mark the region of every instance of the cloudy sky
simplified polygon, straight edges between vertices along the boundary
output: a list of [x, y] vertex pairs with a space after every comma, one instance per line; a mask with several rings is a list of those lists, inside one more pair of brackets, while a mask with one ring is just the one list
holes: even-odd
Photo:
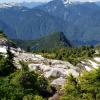
[[[7, 2], [5, 3], [12, 2], [21, 2], [25, 1], [32, 2], [30, 1], [39, 2], [47, 2], [51, 0], [0, 0], [0, 4], [1, 3]], [[81, 2], [86, 1], [100, 1], [100, 0], [70, 0], [73, 1], [83, 1]]]

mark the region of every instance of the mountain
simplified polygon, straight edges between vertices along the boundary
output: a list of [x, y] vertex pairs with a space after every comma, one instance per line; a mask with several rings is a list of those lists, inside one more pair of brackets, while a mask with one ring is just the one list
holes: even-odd
[[13, 2], [11, 3], [0, 3], [0, 8], [7, 8], [15, 6], [19, 6], [15, 3]]
[[96, 40], [100, 41], [99, 37], [98, 37], [100, 34], [100, 25], [98, 21], [100, 20], [100, 7], [98, 6], [94, 3], [87, 2], [81, 3], [75, 2], [77, 3], [73, 2], [69, 4], [69, 5], [63, 2], [61, 1], [63, 0], [54, 0], [48, 3], [48, 4], [44, 6], [40, 6], [40, 10], [41, 9], [56, 17], [57, 18], [58, 18], [62, 19], [65, 23], [65, 27], [63, 29], [64, 32], [68, 38], [72, 40], [89, 41]]
[[11, 38], [15, 38], [16, 36], [16, 34], [14, 34], [15, 32], [13, 28], [12, 28], [8, 25], [2, 21], [0, 19], [0, 30], [4, 30], [5, 32], [6, 34], [7, 32], [7, 36]]
[[24, 7], [31, 8], [32, 8], [42, 5], [46, 4], [47, 3], [39, 2], [24, 2], [16, 4], [22, 6]]
[[17, 7], [26, 7], [31, 9], [32, 8], [45, 4], [46, 3], [38, 2], [23, 2], [19, 3], [12, 2], [8, 3], [0, 3], [0, 8], [7, 8], [16, 6]]
[[71, 47], [71, 45], [69, 41], [66, 37], [63, 32], [56, 32], [54, 33], [50, 33], [52, 34], [43, 37], [39, 39], [30, 41], [28, 40], [29, 41], [21, 40], [12, 40], [16, 42], [16, 45], [21, 47], [22, 48], [26, 49], [30, 47], [32, 50], [49, 50], [57, 48], [66, 47]]
[[[15, 32], [13, 34], [17, 36], [14, 38], [19, 39], [27, 40], [31, 39], [30, 40], [38, 38], [52, 32], [57, 31], [61, 31], [62, 26], [61, 22], [62, 23], [60, 19], [59, 22], [56, 18], [51, 15], [50, 15], [44, 11], [37, 9], [30, 9], [23, 7], [11, 7], [13, 8], [4, 9], [0, 9], [0, 20], [2, 20], [2, 22], [6, 23], [6, 25], [12, 28], [12, 30], [13, 28]], [[7, 36], [9, 36], [9, 34], [7, 31]], [[9, 17], [6, 17], [7, 16]]]
[[94, 3], [97, 4], [99, 7], [100, 5], [100, 1]]
[[16, 47], [15, 43], [9, 39], [7, 37], [2, 30], [1, 32], [0, 30], [0, 48], [0, 52], [4, 52], [2, 50], [4, 49], [1, 49], [3, 46], [5, 47], [9, 47], [7, 46], [12, 47]]
[[[81, 44], [81, 45], [85, 44], [94, 45], [98, 43], [100, 42], [100, 38], [99, 40], [100, 34], [100, 22], [99, 24], [100, 16], [100, 8], [96, 3], [88, 2], [80, 3], [82, 2], [74, 2], [67, 4], [69, 3], [62, 1], [64, 0], [54, 0], [52, 1], [51, 1], [46, 4], [38, 6], [32, 9], [30, 9], [26, 7], [20, 6], [16, 6], [5, 8], [0, 8], [0, 21], [1, 23], [0, 24], [4, 23], [2, 24], [4, 25], [0, 25], [2, 29], [2, 26], [4, 26], [3, 28], [9, 38], [25, 40], [31, 40], [36, 39], [49, 34], [50, 33], [59, 31], [60, 32], [62, 31], [69, 40], [73, 42], [73, 44]], [[11, 30], [7, 31], [5, 31], [9, 29]], [[95, 44], [94, 43], [95, 41]]]

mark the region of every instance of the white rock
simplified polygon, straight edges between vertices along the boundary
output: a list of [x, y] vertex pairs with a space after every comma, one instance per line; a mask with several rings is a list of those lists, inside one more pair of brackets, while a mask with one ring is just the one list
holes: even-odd
[[0, 46], [0, 53], [2, 53], [6, 54], [7, 52], [7, 47], [5, 46]]
[[39, 71], [40, 64], [29, 64], [28, 66], [30, 71], [37, 70], [38, 69]]
[[95, 54], [100, 54], [99, 50], [95, 50]]
[[49, 78], [50, 77], [55, 77], [56, 78], [62, 76], [62, 75], [61, 71], [56, 68], [51, 68], [51, 70], [44, 73], [45, 77]]
[[60, 78], [56, 78], [58, 79], [52, 81], [51, 85], [60, 85], [60, 86], [64, 85], [64, 84], [66, 80], [67, 79], [65, 79], [61, 77]]
[[91, 64], [93, 68], [98, 68], [99, 64], [96, 63], [90, 60], [88, 60]]
[[44, 72], [52, 70], [51, 69], [51, 67], [47, 65], [42, 64], [40, 67], [40, 69]]
[[12, 50], [9, 50], [14, 54], [16, 54], [16, 51]]
[[85, 66], [86, 71], [91, 71], [93, 69], [89, 67], [90, 66]]
[[94, 59], [95, 61], [100, 62], [100, 57], [95, 57]]
[[86, 62], [82, 61], [81, 62], [82, 64], [86, 64]]
[[30, 70], [31, 71], [35, 70], [39, 70], [44, 71], [42, 72], [48, 71], [52, 68], [49, 67], [51, 66], [45, 65], [41, 63], [42, 64], [29, 64], [28, 66]]
[[74, 77], [78, 77], [79, 76], [79, 72], [76, 71], [76, 69], [70, 69], [68, 70], [67, 71], [67, 75], [68, 77], [71, 73]]
[[40, 55], [35, 55], [36, 58], [45, 59]]

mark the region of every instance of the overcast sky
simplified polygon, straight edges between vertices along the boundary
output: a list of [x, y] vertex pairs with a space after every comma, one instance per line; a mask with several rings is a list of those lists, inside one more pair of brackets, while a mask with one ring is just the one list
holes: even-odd
[[[47, 2], [51, 0], [0, 0], [0, 4], [1, 3], [7, 2], [5, 3], [12, 2], [21, 2], [25, 1], [30, 2], [32, 1], [37, 2]], [[100, 1], [100, 0], [70, 0], [73, 1], [83, 1], [81, 2], [86, 1]]]

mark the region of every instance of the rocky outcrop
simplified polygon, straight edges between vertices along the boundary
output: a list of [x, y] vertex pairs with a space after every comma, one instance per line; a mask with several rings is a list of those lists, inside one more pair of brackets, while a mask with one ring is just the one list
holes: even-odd
[[0, 53], [6, 54], [7, 52], [7, 47], [5, 46], [1, 47], [3, 46], [0, 46]]
[[65, 81], [65, 80], [67, 77], [68, 76], [71, 74], [75, 77], [77, 77], [82, 74], [82, 72], [86, 71], [90, 71], [95, 68], [98, 68], [100, 60], [99, 56], [98, 58], [96, 57], [92, 60], [86, 59], [80, 63], [76, 66], [74, 66], [70, 63], [66, 61], [54, 60], [45, 58], [40, 55], [30, 53], [20, 52], [16, 52], [15, 55], [15, 59], [14, 57], [15, 62], [15, 66], [16, 64], [17, 68], [21, 68], [21, 64], [20, 66], [19, 61], [23, 61], [28, 63], [29, 70], [31, 71], [36, 70], [41, 72], [46, 78], [50, 79], [52, 85], [63, 85]]
[[53, 86], [57, 85], [61, 86], [62, 85], [65, 83], [66, 79], [62, 77], [58, 78], [51, 82], [51, 85], [55, 85]]
[[[17, 68], [20, 69], [21, 69], [22, 66], [21, 66], [19, 62], [22, 61], [26, 62], [28, 63], [29, 71], [33, 71], [35, 70], [41, 72], [39, 73], [43, 75], [50, 80], [52, 86], [53, 85], [57, 85], [59, 86], [64, 85], [66, 78], [71, 74], [75, 77], [77, 77], [83, 73], [85, 71], [90, 71], [94, 69], [94, 68], [98, 68], [99, 65], [100, 67], [100, 57], [96, 57], [92, 59], [86, 59], [82, 61], [81, 60], [79, 64], [76, 65], [78, 66], [74, 66], [70, 63], [66, 61], [56, 60], [49, 59], [45, 58], [40, 55], [29, 53], [28, 53], [24, 51], [19, 48], [15, 48], [11, 47], [11, 52], [15, 55], [14, 59], [14, 63]], [[5, 46], [0, 46], [0, 52], [5, 53], [7, 52], [7, 47]]]

